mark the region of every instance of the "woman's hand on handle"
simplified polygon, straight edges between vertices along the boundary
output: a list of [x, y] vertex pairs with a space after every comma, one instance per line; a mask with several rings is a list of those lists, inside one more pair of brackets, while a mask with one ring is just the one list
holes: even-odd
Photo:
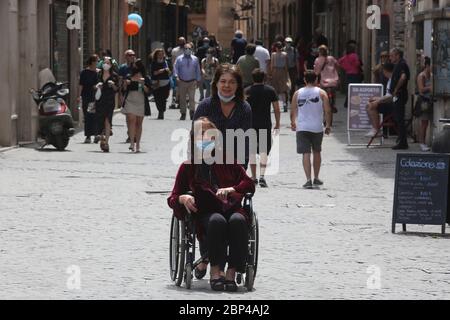
[[229, 195], [234, 193], [237, 191], [233, 188], [223, 188], [225, 189], [220, 189], [218, 190], [216, 195], [222, 200], [228, 200]]
[[198, 210], [195, 203], [195, 198], [189, 195], [182, 195], [184, 196], [180, 196], [179, 201], [180, 204], [185, 206], [185, 207], [189, 214], [193, 213], [197, 213], [198, 211]]

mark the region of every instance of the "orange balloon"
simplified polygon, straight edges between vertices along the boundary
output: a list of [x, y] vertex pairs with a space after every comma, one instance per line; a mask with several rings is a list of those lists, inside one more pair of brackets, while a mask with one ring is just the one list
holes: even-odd
[[133, 36], [139, 33], [139, 25], [136, 21], [130, 20], [126, 22], [125, 27], [125, 31], [129, 36]]

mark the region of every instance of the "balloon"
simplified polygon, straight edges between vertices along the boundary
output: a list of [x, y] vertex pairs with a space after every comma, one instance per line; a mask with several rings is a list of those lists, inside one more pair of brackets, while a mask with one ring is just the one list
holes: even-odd
[[137, 22], [129, 20], [129, 21], [126, 22], [125, 27], [125, 31], [129, 36], [133, 36], [139, 33], [139, 26]]
[[134, 13], [128, 16], [128, 20], [135, 21], [138, 23], [140, 29], [143, 25], [143, 21], [142, 17], [138, 14]]

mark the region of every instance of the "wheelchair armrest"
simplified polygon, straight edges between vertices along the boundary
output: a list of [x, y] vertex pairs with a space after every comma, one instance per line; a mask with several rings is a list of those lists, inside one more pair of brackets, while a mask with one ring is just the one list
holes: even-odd
[[252, 200], [254, 196], [255, 195], [251, 193], [247, 193], [245, 196], [245, 199], [248, 200]]

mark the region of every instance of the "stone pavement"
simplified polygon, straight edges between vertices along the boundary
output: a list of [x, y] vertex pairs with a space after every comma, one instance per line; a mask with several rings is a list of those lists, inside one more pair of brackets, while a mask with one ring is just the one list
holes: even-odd
[[[325, 139], [322, 177], [326, 184], [322, 190], [305, 191], [301, 189], [304, 179], [300, 158], [295, 152], [295, 134], [290, 131], [288, 115], [283, 113], [280, 150], [281, 158], [279, 175], [267, 177], [271, 188], [266, 190], [258, 189], [254, 202], [260, 221], [260, 260], [254, 293], [211, 293], [207, 281], [195, 281], [192, 291], [174, 287], [169, 278], [169, 234], [171, 215], [166, 203], [178, 166], [171, 162], [171, 151], [178, 142], [171, 142], [171, 134], [177, 128], [189, 128], [189, 122], [178, 122], [178, 111], [168, 111], [166, 121], [145, 120], [143, 154], [130, 154], [124, 141], [126, 133], [124, 116], [116, 115], [110, 154], [101, 154], [97, 145], [84, 145], [82, 133], [73, 138], [67, 152], [39, 151], [32, 148], [17, 149], [0, 154], [0, 299], [299, 299], [450, 299], [450, 268], [445, 264], [450, 253], [449, 238], [426, 234], [394, 235], [390, 233], [394, 184], [394, 163], [396, 154], [388, 148], [347, 147], [345, 113], [342, 109], [337, 117], [333, 134]], [[68, 285], [71, 275], [67, 273], [69, 266], [77, 266], [81, 274], [81, 289]], [[440, 232], [440, 227], [409, 227], [414, 231]]]

